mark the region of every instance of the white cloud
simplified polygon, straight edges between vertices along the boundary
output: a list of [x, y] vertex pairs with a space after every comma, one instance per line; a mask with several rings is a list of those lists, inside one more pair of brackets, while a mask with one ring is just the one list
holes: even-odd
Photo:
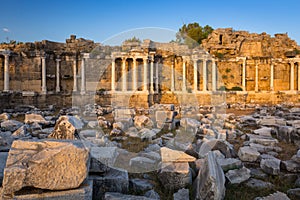
[[9, 32], [11, 31], [7, 28], [3, 28], [3, 32]]

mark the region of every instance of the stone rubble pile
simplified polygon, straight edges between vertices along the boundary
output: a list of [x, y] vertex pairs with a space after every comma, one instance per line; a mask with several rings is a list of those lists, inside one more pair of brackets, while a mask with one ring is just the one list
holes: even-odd
[[[258, 191], [270, 190], [270, 196], [259, 198], [266, 199], [277, 197], [299, 199], [300, 183], [300, 109], [288, 107], [284, 105], [269, 106], [247, 105], [230, 105], [240, 109], [255, 109], [254, 114], [238, 117], [231, 113], [218, 113], [213, 111], [218, 109], [210, 107], [180, 107], [169, 104], [153, 105], [150, 109], [137, 110], [129, 108], [104, 108], [97, 105], [88, 105], [83, 108], [83, 117], [79, 117], [82, 110], [76, 107], [61, 110], [56, 116], [52, 107], [44, 110], [28, 106], [18, 108], [16, 115], [13, 110], [6, 110], [0, 116], [1, 129], [0, 136], [0, 181], [2, 186], [0, 193], [2, 198], [38, 199], [47, 191], [47, 198], [63, 198], [70, 195], [76, 199], [159, 199], [165, 194], [170, 194], [170, 198], [179, 199], [191, 197], [195, 199], [223, 199], [226, 194], [226, 189], [234, 185]], [[293, 185], [284, 193], [277, 192], [271, 195], [271, 191], [278, 188], [269, 178], [274, 177], [286, 181], [288, 185]], [[288, 151], [281, 146], [287, 146], [292, 145], [299, 149], [288, 156], [281, 156]], [[23, 192], [29, 187], [36, 188], [43, 191], [29, 195]]]

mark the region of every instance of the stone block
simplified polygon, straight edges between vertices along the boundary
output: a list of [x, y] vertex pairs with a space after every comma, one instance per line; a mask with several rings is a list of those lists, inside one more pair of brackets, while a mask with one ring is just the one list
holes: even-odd
[[75, 139], [76, 137], [76, 130], [82, 129], [84, 125], [82, 121], [78, 117], [74, 116], [61, 116], [57, 121], [53, 132], [48, 136], [48, 138], [63, 139]]
[[245, 146], [247, 147], [241, 147], [239, 150], [238, 154], [239, 158], [243, 161], [251, 162], [255, 162], [258, 158], [260, 155], [260, 153], [254, 148], [249, 147]]
[[105, 193], [105, 195], [104, 200], [152, 200], [154, 199], [143, 196], [129, 195], [113, 192], [109, 192]]
[[129, 182], [130, 189], [135, 193], [145, 193], [145, 192], [154, 188], [154, 185], [147, 180], [143, 179], [135, 178], [136, 179], [131, 179]]
[[131, 158], [129, 162], [129, 164], [131, 168], [132, 172], [137, 172], [135, 173], [142, 172], [148, 172], [156, 170], [158, 165], [156, 161], [152, 159], [146, 157], [136, 156], [138, 157]]
[[230, 170], [225, 174], [226, 178], [228, 179], [231, 184], [239, 184], [243, 182], [248, 180], [249, 179], [251, 175], [250, 174], [250, 170], [244, 167], [240, 169]]
[[106, 192], [111, 192], [128, 193], [129, 187], [129, 180], [127, 171], [123, 170], [116, 169], [112, 169], [109, 171], [101, 175], [90, 175], [88, 179], [93, 180], [93, 199], [98, 200], [103, 199]]
[[222, 169], [218, 163], [217, 162], [215, 154], [213, 152], [209, 152], [206, 157], [204, 163], [201, 167], [198, 173], [198, 175], [195, 181], [194, 182], [194, 189], [195, 199], [223, 199], [225, 196], [225, 177]]
[[96, 172], [100, 173], [105, 172], [111, 169], [111, 167], [113, 167], [117, 157], [119, 155], [117, 151], [118, 148], [116, 147], [92, 147], [90, 151], [91, 160], [90, 169], [89, 171], [92, 172]]
[[162, 162], [166, 163], [169, 162], [177, 162], [175, 163], [184, 162], [193, 162], [197, 159], [196, 158], [187, 154], [182, 151], [173, 150], [166, 147], [162, 147], [160, 150], [161, 154]]
[[280, 166], [281, 160], [280, 160], [276, 158], [271, 158], [269, 159], [262, 159], [260, 163], [260, 166], [263, 171], [268, 174], [273, 175], [279, 175], [280, 171]]
[[62, 142], [50, 141], [27, 141], [17, 140], [13, 142], [12, 147], [9, 153], [4, 172], [3, 185], [3, 194], [6, 196], [11, 196], [16, 192], [27, 186], [43, 189], [54, 190], [64, 190], [73, 189], [79, 187], [86, 178], [88, 172], [89, 156], [89, 152], [80, 141], [72, 142], [66, 141]]
[[242, 167], [242, 163], [241, 160], [233, 158], [218, 158], [217, 161], [223, 170], [225, 172], [231, 170], [238, 169]]
[[177, 192], [173, 194], [173, 199], [176, 200], [184, 200], [189, 199], [189, 190], [187, 189], [183, 189], [185, 188], [178, 190]]
[[42, 115], [38, 114], [30, 113], [32, 114], [25, 114], [25, 118], [24, 123], [27, 123], [28, 124], [36, 122], [40, 124], [46, 124], [48, 123]]
[[181, 163], [162, 163], [162, 165], [158, 175], [158, 178], [162, 184], [165, 189], [170, 190], [175, 190], [186, 187], [187, 186], [192, 184], [192, 176], [191, 171], [187, 162], [183, 162]]
[[3, 176], [4, 169], [6, 164], [7, 156], [8, 158], [8, 153], [6, 152], [0, 152], [0, 186], [2, 186]]
[[32, 190], [28, 191], [24, 194], [23, 195], [22, 191], [17, 193], [14, 197], [14, 200], [41, 200], [39, 199], [48, 200], [57, 200], [61, 199], [66, 200], [90, 200], [92, 199], [92, 195], [93, 185], [92, 181], [86, 181], [80, 185], [80, 187], [74, 189], [68, 190], [57, 191], [43, 190]]

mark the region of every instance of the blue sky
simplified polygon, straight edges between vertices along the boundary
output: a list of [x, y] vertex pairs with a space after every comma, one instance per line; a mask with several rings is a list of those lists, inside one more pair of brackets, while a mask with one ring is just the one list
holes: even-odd
[[[114, 40], [109, 38], [115, 38], [122, 33], [123, 37], [129, 37], [132, 35], [137, 35], [143, 39], [143, 37], [154, 36], [150, 39], [165, 41], [171, 40], [177, 30], [185, 23], [197, 22], [203, 26], [207, 24], [215, 28], [233, 27], [236, 30], [245, 30], [258, 33], [265, 32], [270, 34], [287, 32], [291, 38], [295, 40], [300, 44], [300, 0], [289, 0], [283, 1], [271, 0], [267, 1], [259, 0], [238, 0], [216, 0], [173, 1], [169, 0], [163, 1], [153, 0], [149, 1], [137, 0], [128, 1], [116, 0], [99, 1], [51, 0], [1, 0], [0, 37], [0, 41], [6, 41], [6, 38], [19, 41], [40, 41], [45, 39], [54, 41], [63, 42], [72, 34], [85, 38], [94, 40], [95, 42], [114, 43]], [[143, 29], [143, 27], [158, 27], [154, 29]], [[152, 30], [153, 34], [149, 34]]]

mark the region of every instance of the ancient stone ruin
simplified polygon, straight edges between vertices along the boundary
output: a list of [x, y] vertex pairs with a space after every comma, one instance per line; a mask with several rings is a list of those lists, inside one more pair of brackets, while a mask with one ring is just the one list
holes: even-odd
[[160, 43], [149, 40], [141, 42], [125, 42], [120, 46], [104, 46], [72, 35], [64, 44], [48, 41], [0, 45], [0, 95], [0, 199], [73, 199], [77, 200], [104, 199], [173, 199], [177, 200], [188, 199], [300, 199], [300, 105], [298, 101], [300, 87], [299, 46], [285, 34], [277, 34], [273, 37], [265, 33], [257, 34], [229, 29], [217, 29], [199, 46], [191, 50], [185, 45], [173, 43]]
[[63, 43], [45, 41], [32, 43], [4, 44], [0, 46], [0, 59], [2, 66], [0, 73], [0, 88], [3, 88], [2, 96], [7, 105], [14, 105], [19, 103], [42, 104], [56, 103], [58, 105], [71, 105], [73, 97], [77, 95], [82, 100], [83, 96], [94, 92], [96, 102], [107, 105], [122, 106], [125, 102], [131, 106], [140, 107], [148, 107], [156, 103], [162, 103], [189, 104], [192, 97], [200, 104], [209, 105], [212, 95], [227, 90], [226, 99], [227, 103], [283, 103], [287, 98], [291, 102], [298, 102], [297, 90], [300, 91], [299, 46], [285, 34], [276, 34], [274, 38], [265, 33], [259, 34], [249, 33], [245, 31], [235, 31], [231, 29], [216, 29], [207, 39], [203, 41], [201, 46], [190, 50], [187, 46], [174, 43], [159, 43], [149, 40], [145, 40], [141, 43], [137, 42], [124, 42], [121, 47], [104, 46], [85, 39], [78, 39], [73, 35]]

